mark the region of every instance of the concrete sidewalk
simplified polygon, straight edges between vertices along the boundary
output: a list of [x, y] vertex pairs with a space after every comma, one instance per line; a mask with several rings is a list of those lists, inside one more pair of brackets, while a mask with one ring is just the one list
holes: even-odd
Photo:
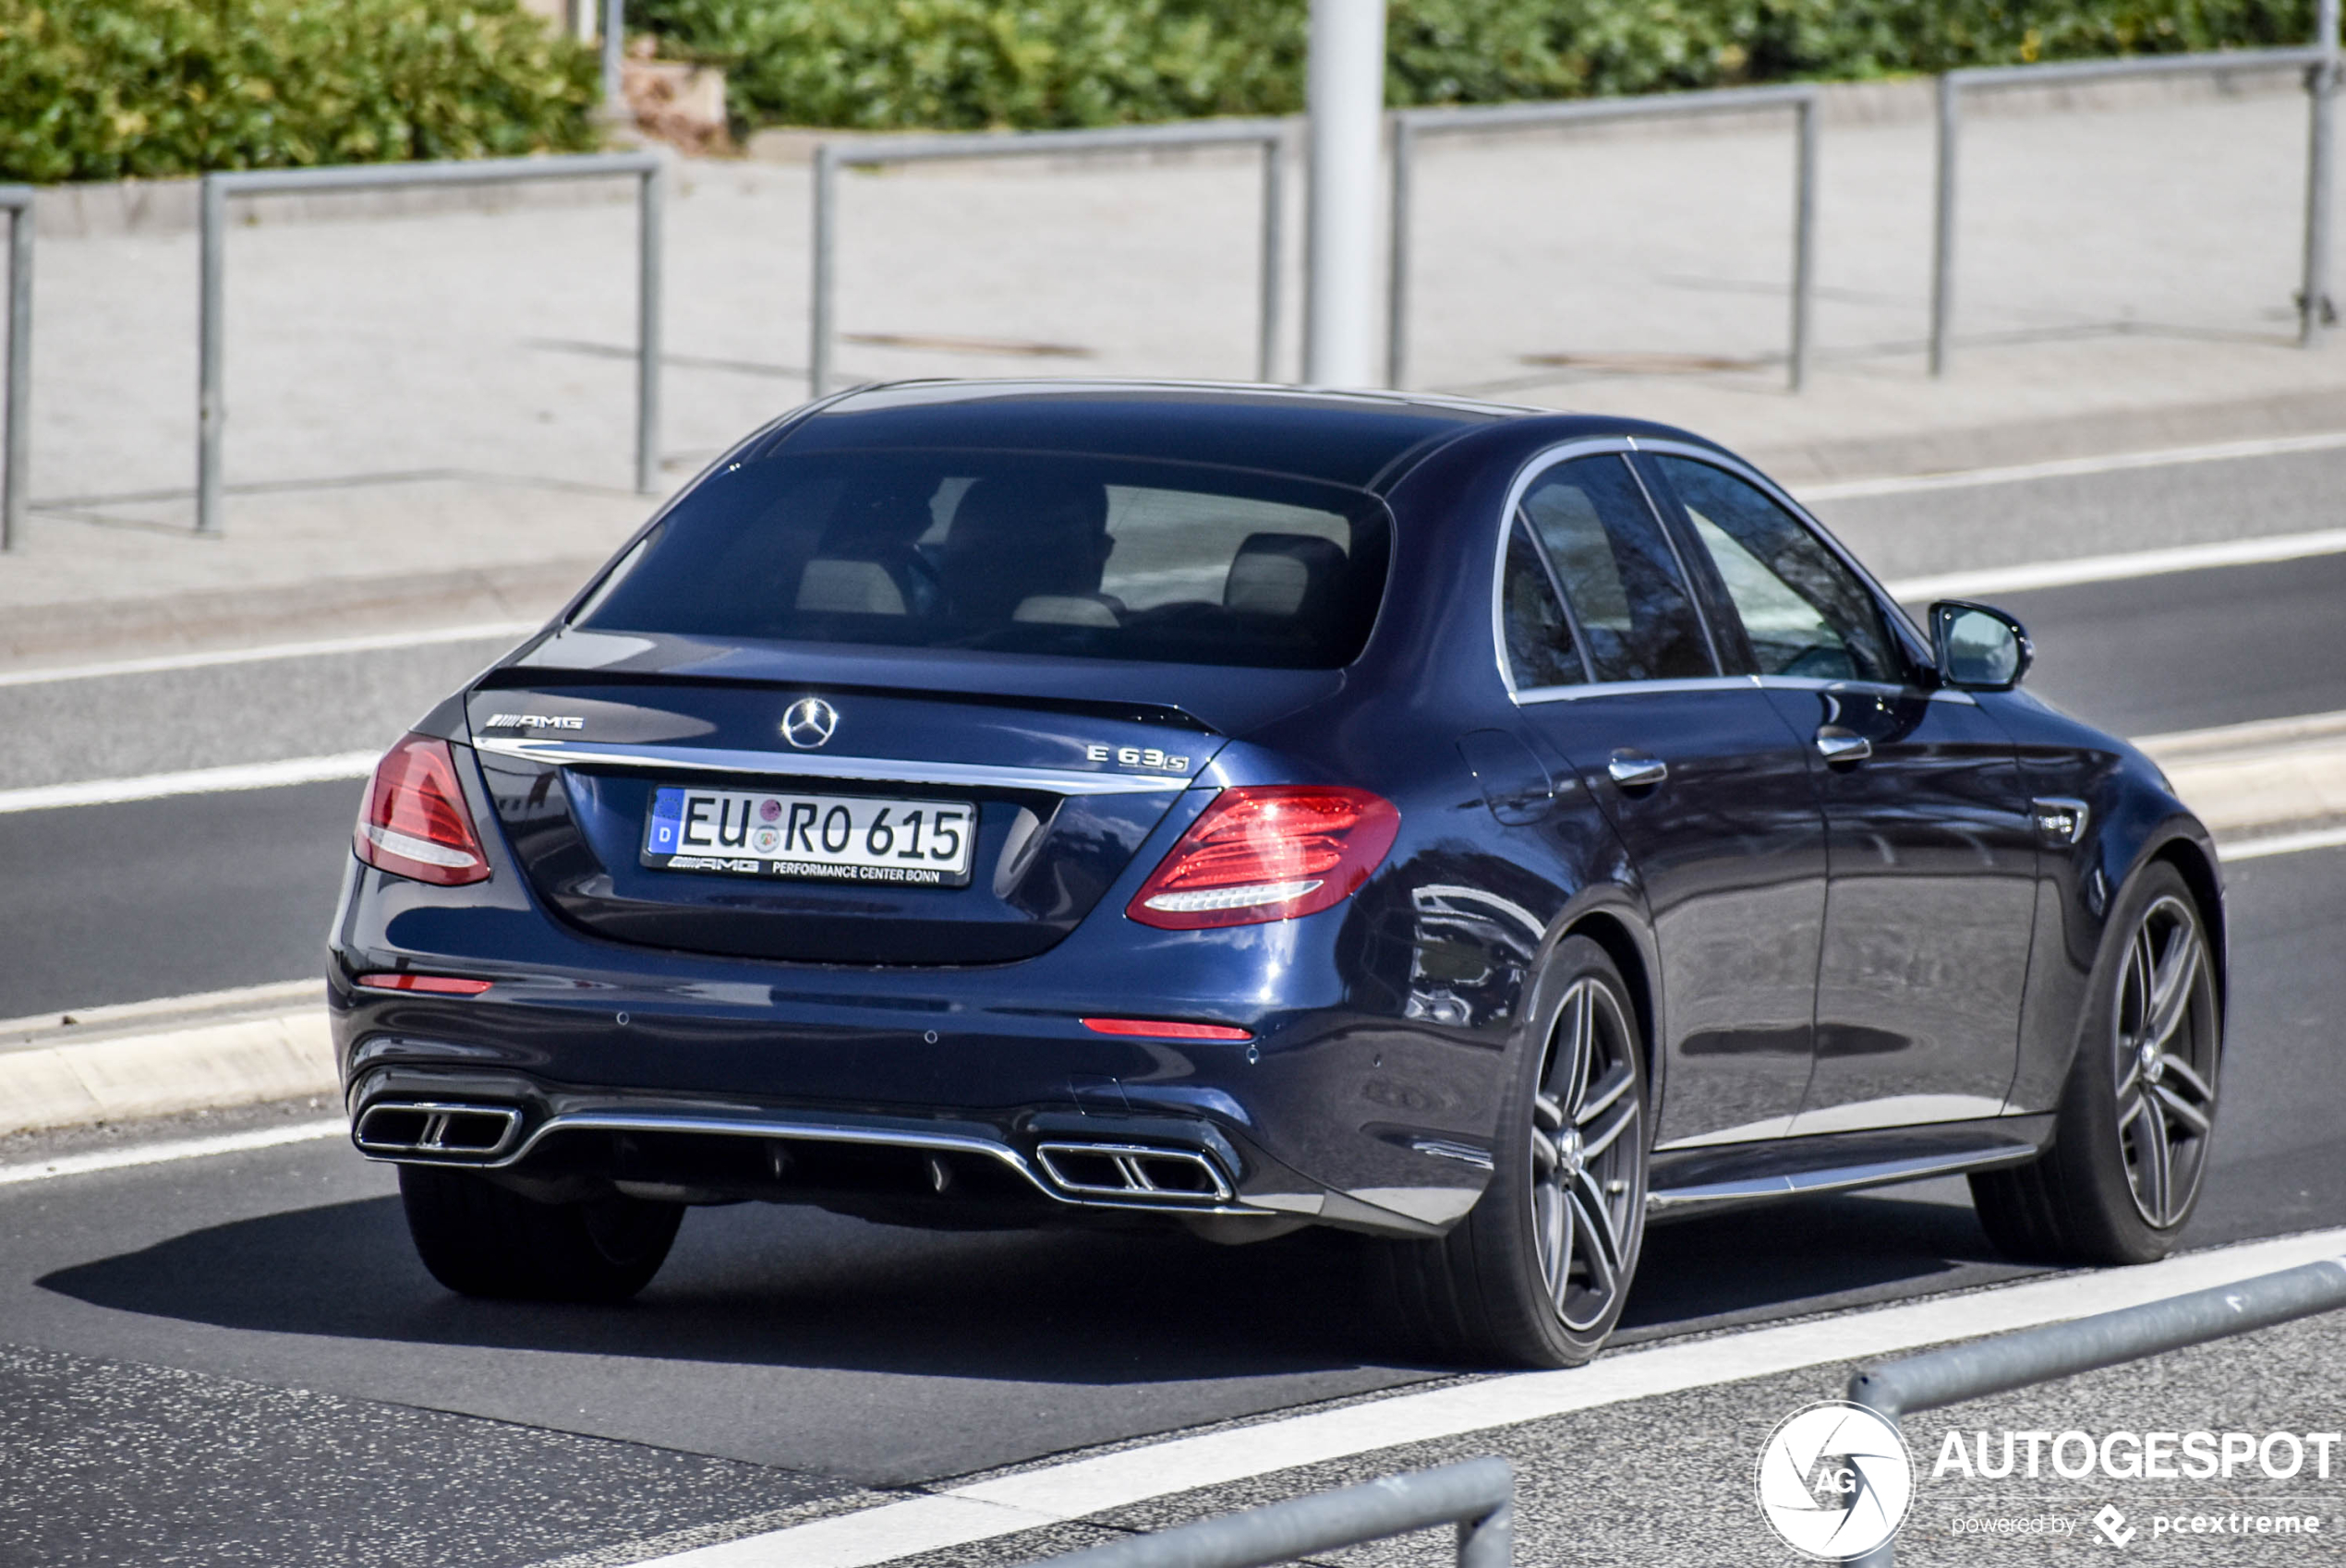
[[[1958, 357], [1950, 380], [1924, 374], [1931, 138], [1917, 119], [1832, 118], [1822, 148], [1817, 376], [1804, 396], [1783, 390], [1793, 145], [1783, 116], [1605, 136], [1552, 132], [1426, 145], [1418, 175], [1412, 365], [1421, 386], [1547, 404], [1619, 410], [1692, 425], [1799, 485], [2346, 427], [2346, 342], [2313, 354], [2291, 347], [2304, 151], [2303, 96], [2279, 79], [2254, 91], [1977, 120], [1965, 141]], [[227, 248], [227, 537], [192, 538], [196, 249], [190, 235], [131, 233], [40, 243], [30, 545], [0, 563], [0, 669], [388, 626], [532, 618], [550, 609], [654, 504], [630, 489], [634, 214], [612, 204], [238, 227]], [[845, 376], [1055, 374], [1251, 375], [1257, 186], [1252, 155], [1203, 154], [1082, 166], [973, 165], [846, 176], [840, 248]], [[670, 218], [667, 427], [671, 482], [804, 395], [808, 177], [802, 168], [702, 162], [679, 168]], [[1948, 537], [1937, 571], [1995, 565]], [[2109, 548], [2034, 537], [2045, 556]], [[2211, 515], [2210, 537], [2255, 525]]]

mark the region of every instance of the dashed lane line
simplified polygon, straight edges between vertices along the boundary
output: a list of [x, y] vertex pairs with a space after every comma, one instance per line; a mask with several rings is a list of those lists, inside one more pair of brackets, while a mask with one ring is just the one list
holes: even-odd
[[1402, 1393], [1052, 1465], [651, 1560], [636, 1568], [868, 1568], [917, 1553], [949, 1550], [1166, 1497], [1312, 1465], [1664, 1394], [1865, 1358], [2115, 1309], [2326, 1259], [2346, 1249], [2346, 1230], [2332, 1230], [2188, 1255], [2142, 1267], [2071, 1274], [1604, 1357], [1572, 1370], [1504, 1375], [1414, 1393]]
[[129, 802], [186, 795], [261, 790], [325, 781], [362, 778], [370, 775], [381, 754], [366, 751], [144, 776], [40, 786], [0, 791], [0, 814]]
[[290, 659], [320, 657], [471, 641], [516, 640], [538, 629], [538, 621], [517, 621], [464, 625], [218, 650], [165, 655], [83, 665], [0, 671], [0, 688], [43, 684]]
[[1815, 502], [1915, 494], [2162, 467], [2332, 451], [2346, 449], [2346, 432], [2324, 432], [2284, 437], [2264, 438], [1967, 470], [1839, 482], [1802, 487], [1796, 491], [1804, 501]]
[[1894, 597], [1905, 603], [2072, 586], [2221, 568], [2274, 563], [2346, 552], [2346, 528], [2229, 540], [2139, 551], [1986, 568], [1904, 579], [1883, 585]]
[[0, 1167], [0, 1187], [152, 1164], [254, 1151], [349, 1135], [348, 1123], [339, 1117], [200, 1139], [167, 1141], [57, 1157]]

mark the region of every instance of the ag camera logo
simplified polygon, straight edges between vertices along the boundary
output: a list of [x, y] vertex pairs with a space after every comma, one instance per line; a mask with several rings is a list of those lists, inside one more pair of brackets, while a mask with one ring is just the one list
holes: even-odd
[[1842, 1562], [1866, 1555], [1890, 1540], [1904, 1522], [1913, 1497], [1914, 1475], [1910, 1455], [1897, 1429], [1875, 1412], [1847, 1402], [1831, 1401], [1808, 1406], [1778, 1424], [1763, 1444], [1755, 1472], [1760, 1511], [1776, 1535], [1797, 1552], [1822, 1561]]

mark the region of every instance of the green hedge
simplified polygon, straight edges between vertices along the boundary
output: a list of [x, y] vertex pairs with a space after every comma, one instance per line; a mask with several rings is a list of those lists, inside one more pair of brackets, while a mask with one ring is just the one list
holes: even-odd
[[[732, 112], [739, 123], [886, 127], [1070, 127], [1215, 115], [1288, 113], [1300, 107], [1308, 0], [632, 0], [630, 21], [662, 34], [666, 53], [727, 65]], [[2313, 0], [2075, 0], [2070, 4], [1999, 4], [1992, 0], [1390, 0], [1388, 100], [1397, 104], [1490, 102], [1692, 88], [1793, 78], [1846, 78], [1933, 71], [1962, 65], [2301, 42], [2313, 29]]]
[[512, 0], [0, 0], [0, 177], [42, 182], [183, 175], [209, 170], [517, 154], [585, 148], [595, 144], [596, 67], [591, 52], [557, 37]]

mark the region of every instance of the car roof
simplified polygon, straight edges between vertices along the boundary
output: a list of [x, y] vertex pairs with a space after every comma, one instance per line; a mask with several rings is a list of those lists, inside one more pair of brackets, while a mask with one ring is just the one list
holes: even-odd
[[1426, 394], [1194, 381], [1066, 379], [919, 380], [875, 385], [847, 392], [785, 423], [753, 456], [763, 456], [784, 445], [793, 452], [913, 447], [969, 447], [1098, 452], [1270, 471], [1357, 488], [1376, 488], [1425, 452], [1473, 429], [1554, 411]]

